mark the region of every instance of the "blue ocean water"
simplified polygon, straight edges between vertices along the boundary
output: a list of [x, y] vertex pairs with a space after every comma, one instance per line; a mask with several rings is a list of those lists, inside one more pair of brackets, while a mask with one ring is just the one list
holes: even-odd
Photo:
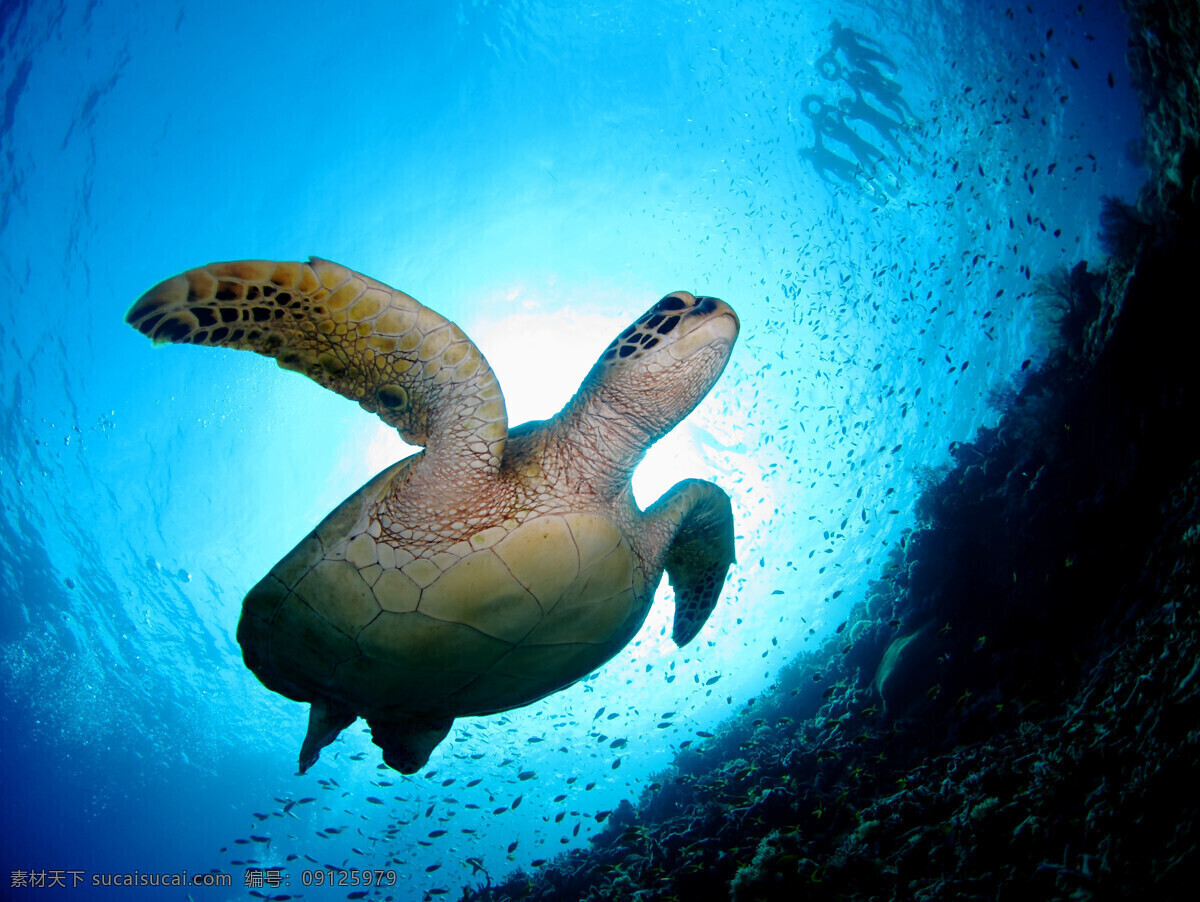
[[[1115, 3], [872, 2], [360, 3], [149, 4], [42, 2], [0, 7], [0, 335], [3, 340], [0, 435], [0, 727], [4, 764], [1, 886], [11, 898], [39, 897], [16, 873], [58, 874], [78, 898], [125, 897], [92, 881], [123, 874], [229, 874], [229, 887], [138, 888], [129, 897], [245, 899], [247, 861], [282, 867], [290, 885], [258, 892], [341, 899], [354, 889], [303, 886], [317, 867], [395, 869], [401, 884], [379, 895], [407, 899], [496, 876], [585, 843], [609, 812], [770, 683], [777, 668], [838, 626], [909, 525], [923, 475], [987, 423], [1024, 362], [1045, 353], [1047, 325], [1033, 290], [1038, 278], [1064, 262], [1097, 258], [1100, 195], [1133, 197], [1140, 183], [1137, 107], [1124, 65], [1124, 21]], [[742, 334], [727, 372], [698, 410], [648, 456], [634, 485], [643, 506], [683, 476], [713, 479], [733, 496], [739, 552], [720, 605], [696, 641], [681, 651], [671, 643], [668, 587], [638, 637], [598, 674], [521, 711], [461, 722], [419, 775], [380, 770], [378, 750], [357, 725], [304, 777], [294, 776], [308, 711], [266, 690], [243, 665], [234, 636], [242, 595], [336, 503], [406, 451], [393, 431], [345, 400], [252, 354], [152, 344], [122, 322], [130, 303], [161, 278], [216, 259], [305, 259], [310, 253], [335, 260], [404, 290], [459, 323], [498, 371], [513, 424], [555, 413], [614, 334], [665, 293], [681, 288], [726, 299], [740, 314]], [[892, 66], [834, 51], [834, 21], [882, 47]], [[891, 132], [835, 112], [859, 100], [898, 124]]]

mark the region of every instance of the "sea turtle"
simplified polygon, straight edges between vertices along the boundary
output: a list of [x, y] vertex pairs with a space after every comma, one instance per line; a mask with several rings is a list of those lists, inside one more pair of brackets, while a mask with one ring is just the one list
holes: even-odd
[[308, 263], [253, 261], [218, 263], [185, 272], [154, 287], [131, 307], [126, 321], [154, 340], [253, 349], [359, 403], [425, 449], [383, 470], [333, 511], [245, 596], [237, 634], [246, 664], [266, 687], [312, 707], [298, 763], [302, 773], [358, 715], [365, 718], [387, 765], [406, 774], [420, 769], [459, 716], [490, 714], [526, 705], [578, 681], [618, 653], [642, 625], [665, 568], [676, 595], [672, 639], [682, 647], [699, 632], [717, 601], [735, 550], [730, 499], [716, 484], [692, 478], [679, 482], [643, 513], [633, 499], [630, 476], [650, 446], [680, 422], [711, 389], [729, 358], [740, 324], [725, 302], [677, 291], [659, 301], [608, 345], [571, 401], [553, 418], [508, 429], [505, 403], [495, 375], [479, 350], [455, 324], [403, 293], [330, 261], [313, 258]]

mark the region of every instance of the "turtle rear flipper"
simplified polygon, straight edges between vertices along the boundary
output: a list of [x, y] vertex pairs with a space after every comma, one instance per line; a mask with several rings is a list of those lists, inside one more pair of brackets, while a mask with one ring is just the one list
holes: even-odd
[[675, 525], [674, 536], [666, 550], [664, 565], [676, 597], [672, 637], [679, 648], [688, 644], [703, 626], [717, 602], [728, 568], [735, 561], [733, 516], [729, 496], [713, 483], [690, 478], [675, 485], [646, 512], [649, 517], [664, 519]]
[[308, 728], [299, 757], [299, 774], [304, 774], [318, 760], [321, 749], [333, 742], [342, 731], [356, 720], [357, 716], [351, 709], [323, 695], [316, 695], [311, 702]]
[[384, 763], [403, 774], [413, 774], [427, 763], [432, 752], [448, 734], [453, 724], [453, 717], [425, 717], [401, 715], [397, 717], [370, 717], [366, 719], [371, 729], [372, 741], [382, 749]]

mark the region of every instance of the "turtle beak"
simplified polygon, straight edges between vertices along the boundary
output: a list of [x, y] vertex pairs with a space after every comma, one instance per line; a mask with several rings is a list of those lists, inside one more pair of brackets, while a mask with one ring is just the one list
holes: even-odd
[[[678, 360], [686, 360], [702, 348], [723, 344], [727, 350], [734, 344], [741, 328], [736, 314], [730, 306], [720, 299], [708, 297], [698, 297], [681, 320], [677, 339], [670, 347], [670, 354]], [[676, 296], [685, 296], [680, 291]]]
[[714, 306], [712, 317], [714, 331], [720, 336], [726, 338], [730, 345], [734, 343], [740, 331], [740, 322], [732, 307], [720, 299], [705, 297], [697, 297], [697, 307], [707, 306], [706, 302], [711, 302]]

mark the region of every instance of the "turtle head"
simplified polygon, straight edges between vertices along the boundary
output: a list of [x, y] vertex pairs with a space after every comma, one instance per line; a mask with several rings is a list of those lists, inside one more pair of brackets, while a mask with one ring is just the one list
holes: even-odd
[[650, 445], [685, 418], [717, 381], [727, 362], [739, 331], [739, 321], [731, 306], [720, 300], [678, 291], [664, 297], [618, 335], [605, 350], [585, 380], [582, 391], [605, 409], [606, 418], [625, 421], [645, 435]]

